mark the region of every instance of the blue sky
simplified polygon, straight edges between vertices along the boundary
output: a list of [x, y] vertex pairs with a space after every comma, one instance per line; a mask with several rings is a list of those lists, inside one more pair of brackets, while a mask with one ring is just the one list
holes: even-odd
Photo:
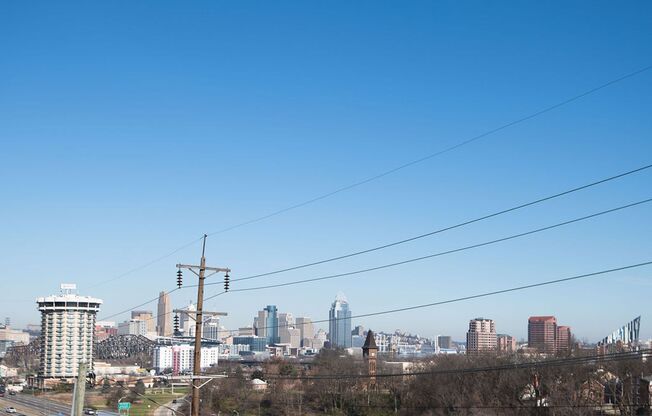
[[[81, 292], [104, 298], [102, 318], [174, 287], [175, 263], [199, 261], [198, 243], [124, 278], [98, 286], [102, 282], [152, 260], [202, 235], [293, 205], [437, 151], [636, 70], [652, 64], [652, 32], [650, 3], [562, 2], [503, 4], [480, 2], [136, 2], [13, 2], [0, 5], [0, 178], [0, 250], [3, 265], [0, 313], [19, 325], [39, 322], [33, 298], [56, 292], [60, 282], [77, 282]], [[363, 249], [455, 223], [650, 163], [652, 152], [652, 70], [549, 113], [384, 178], [296, 210], [208, 238], [208, 264], [231, 267], [235, 278]], [[650, 260], [651, 206], [647, 205], [527, 238], [353, 278], [223, 296], [209, 302], [208, 307], [229, 312], [224, 324], [232, 328], [250, 323], [255, 312], [270, 303], [281, 310], [323, 319], [338, 291], [346, 293], [354, 314], [434, 301]], [[353, 320], [376, 330], [402, 329], [424, 335], [449, 334], [462, 340], [470, 317], [483, 316], [496, 319], [498, 331], [524, 337], [528, 315], [553, 314], [580, 337], [595, 341], [634, 316], [642, 315], [642, 336], [652, 337], [652, 316], [649, 312], [650, 267], [568, 284], [400, 314]], [[351, 270], [467, 245], [558, 222], [650, 197], [650, 171], [529, 209], [377, 253], [257, 281], [264, 284]], [[174, 294], [175, 307], [187, 303], [194, 295], [189, 289]]]

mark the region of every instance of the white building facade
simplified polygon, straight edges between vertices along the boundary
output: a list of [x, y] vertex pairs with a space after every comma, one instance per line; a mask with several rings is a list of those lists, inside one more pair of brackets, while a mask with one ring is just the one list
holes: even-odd
[[94, 333], [97, 313], [102, 303], [100, 299], [74, 294], [77, 285], [67, 284], [61, 284], [61, 294], [38, 298], [37, 302], [41, 315], [41, 348], [39, 378], [76, 378], [80, 363], [85, 363], [90, 372], [93, 368]]

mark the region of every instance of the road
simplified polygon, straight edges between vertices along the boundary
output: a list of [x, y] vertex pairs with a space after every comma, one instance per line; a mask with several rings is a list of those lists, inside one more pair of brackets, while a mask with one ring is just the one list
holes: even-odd
[[[18, 394], [14, 396], [8, 396], [2, 399], [2, 409], [9, 406], [15, 407], [19, 412], [24, 413], [29, 416], [44, 416], [55, 415], [69, 416], [71, 412], [71, 405], [64, 404], [50, 400], [37, 396], [33, 396], [25, 394]], [[117, 416], [116, 412], [99, 411], [97, 416]], [[28, 411], [20, 410], [24, 409]]]
[[[12, 401], [8, 400], [4, 398], [0, 398], [0, 412], [5, 412], [4, 408], [10, 407], [14, 407], [18, 413], [21, 413], [27, 416], [43, 416], [39, 410], [23, 405], [18, 404]], [[13, 416], [7, 413], [6, 416]]]
[[[167, 403], [163, 406], [158, 407], [154, 412], [154, 416], [175, 416], [175, 412], [174, 411], [170, 409], [178, 410], [180, 406], [181, 408], [181, 403], [174, 404], [172, 401]], [[179, 399], [179, 402], [181, 402], [181, 399]]]

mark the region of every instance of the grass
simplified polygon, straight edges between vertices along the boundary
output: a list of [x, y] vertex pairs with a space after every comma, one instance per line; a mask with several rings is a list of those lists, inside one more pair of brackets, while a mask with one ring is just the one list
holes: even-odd
[[[175, 388], [175, 394], [165, 393], [162, 394], [158, 392], [156, 393], [149, 392], [145, 394], [145, 397], [140, 397], [139, 403], [133, 403], [129, 413], [130, 416], [147, 416], [152, 415], [159, 405], [164, 405], [170, 402], [174, 399], [178, 399], [184, 396], [184, 393], [177, 393]], [[157, 404], [147, 399], [147, 398], [154, 400]]]

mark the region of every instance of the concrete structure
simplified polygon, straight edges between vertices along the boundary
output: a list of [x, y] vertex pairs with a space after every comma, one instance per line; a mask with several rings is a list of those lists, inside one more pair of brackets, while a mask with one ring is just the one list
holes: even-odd
[[41, 348], [39, 378], [73, 378], [77, 375], [79, 363], [85, 363], [91, 372], [93, 368], [93, 357], [94, 335], [96, 316], [102, 303], [100, 299], [74, 294], [77, 285], [67, 284], [61, 284], [61, 294], [38, 298], [36, 302], [41, 313]]
[[494, 320], [482, 318], [475, 318], [469, 322], [469, 329], [467, 333], [467, 354], [476, 354], [486, 352], [497, 351], [497, 338]]
[[164, 337], [169, 337], [173, 336], [172, 313], [172, 308], [169, 294], [165, 292], [160, 292], [159, 296], [157, 312], [157, 323], [156, 327], [157, 335]]
[[[153, 355], [153, 367], [159, 373], [169, 370], [174, 374], [178, 374], [190, 371], [192, 371], [194, 362], [194, 345], [183, 344], [182, 345], [162, 346], [157, 346]], [[201, 347], [201, 368], [205, 369], [218, 364], [220, 350], [217, 345], [212, 347]]]
[[557, 322], [555, 316], [531, 316], [528, 321], [528, 347], [536, 349], [539, 352], [552, 354], [556, 353]]
[[340, 293], [332, 304], [329, 313], [329, 340], [332, 348], [349, 348], [352, 346], [351, 323], [351, 313], [348, 302], [344, 295]]
[[301, 348], [301, 334], [299, 329], [291, 327], [289, 328], [285, 327], [281, 327], [280, 331], [280, 343], [285, 344], [289, 344], [291, 348]]
[[517, 348], [516, 343], [516, 339], [510, 335], [504, 334], [497, 334], [497, 351], [504, 353], [509, 353], [516, 352]]

